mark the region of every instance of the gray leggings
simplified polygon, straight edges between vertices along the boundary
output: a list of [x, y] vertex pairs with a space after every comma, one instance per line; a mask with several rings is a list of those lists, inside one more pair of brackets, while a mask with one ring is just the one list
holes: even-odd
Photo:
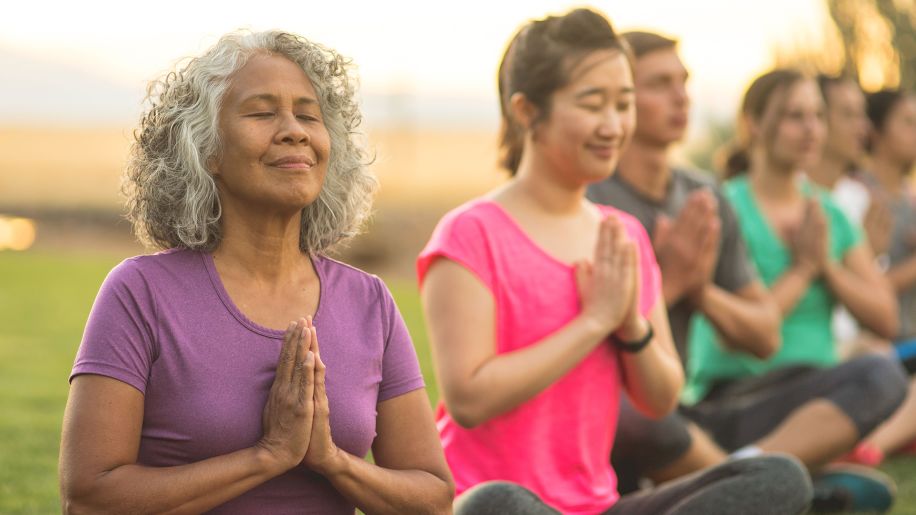
[[[720, 514], [767, 515], [789, 515], [801, 513], [807, 509], [812, 497], [811, 483], [807, 472], [796, 459], [784, 455], [768, 455], [758, 457], [729, 461], [719, 465], [664, 484], [657, 488], [621, 497], [617, 503], [605, 511], [603, 515], [715, 515]], [[546, 504], [535, 494], [522, 486], [507, 482], [489, 482], [478, 485], [463, 493], [455, 503], [455, 515], [555, 515], [560, 513]]]
[[797, 409], [815, 399], [824, 399], [832, 402], [850, 419], [857, 429], [859, 437], [863, 438], [892, 414], [902, 402], [906, 394], [908, 384], [906, 375], [899, 361], [880, 355], [867, 355], [847, 361], [830, 368], [816, 368], [808, 366], [794, 366], [782, 368], [761, 376], [738, 379], [716, 385], [704, 399], [696, 405], [682, 408], [682, 413], [708, 431], [719, 445], [729, 452], [757, 441], [772, 431]]

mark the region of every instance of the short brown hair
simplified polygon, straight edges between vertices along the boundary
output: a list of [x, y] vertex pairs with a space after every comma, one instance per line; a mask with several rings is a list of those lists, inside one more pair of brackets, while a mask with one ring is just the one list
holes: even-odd
[[678, 40], [660, 35], [656, 33], [643, 31], [629, 31], [621, 34], [621, 35], [627, 43], [632, 51], [635, 58], [638, 59], [647, 54], [661, 50], [675, 49], [678, 44]]

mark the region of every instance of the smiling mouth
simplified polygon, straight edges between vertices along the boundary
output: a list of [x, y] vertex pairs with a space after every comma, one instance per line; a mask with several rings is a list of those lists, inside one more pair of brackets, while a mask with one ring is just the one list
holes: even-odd
[[608, 159], [614, 156], [615, 152], [617, 151], [617, 147], [612, 145], [587, 145], [587, 147], [590, 151], [598, 156], [603, 158]]
[[316, 163], [313, 159], [302, 156], [297, 156], [293, 157], [285, 158], [268, 163], [268, 166], [285, 170], [308, 170], [314, 167]]

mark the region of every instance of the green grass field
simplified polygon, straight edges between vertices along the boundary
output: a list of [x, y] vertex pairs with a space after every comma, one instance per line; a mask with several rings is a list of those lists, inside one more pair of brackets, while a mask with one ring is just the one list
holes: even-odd
[[[47, 514], [60, 512], [57, 483], [57, 462], [61, 420], [68, 389], [67, 378], [92, 301], [105, 275], [121, 258], [111, 256], [57, 255], [34, 253], [15, 254], [0, 252], [0, 514]], [[389, 281], [391, 287], [413, 336], [432, 399], [437, 395], [432, 377], [428, 346], [414, 284], [409, 281]], [[916, 459], [897, 458], [883, 467], [897, 480], [900, 494], [893, 514], [916, 514]]]

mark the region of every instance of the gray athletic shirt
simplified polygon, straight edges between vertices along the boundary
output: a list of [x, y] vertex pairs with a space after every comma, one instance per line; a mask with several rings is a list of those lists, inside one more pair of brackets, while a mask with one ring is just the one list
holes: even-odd
[[[616, 173], [606, 180], [589, 186], [587, 197], [594, 202], [615, 207], [631, 214], [641, 222], [651, 237], [654, 233], [656, 219], [661, 213], [672, 219], [677, 216], [692, 191], [704, 188], [713, 192], [717, 198], [721, 228], [720, 252], [714, 276], [715, 284], [727, 291], [736, 292], [757, 278], [757, 273], [748, 257], [744, 242], [741, 236], [733, 209], [719, 191], [713, 180], [698, 173], [673, 168], [669, 181], [667, 194], [663, 202], [657, 202], [642, 195]], [[687, 354], [686, 344], [690, 319], [694, 310], [687, 300], [683, 299], [667, 309], [674, 342], [681, 357], [682, 363], [686, 364]]]

